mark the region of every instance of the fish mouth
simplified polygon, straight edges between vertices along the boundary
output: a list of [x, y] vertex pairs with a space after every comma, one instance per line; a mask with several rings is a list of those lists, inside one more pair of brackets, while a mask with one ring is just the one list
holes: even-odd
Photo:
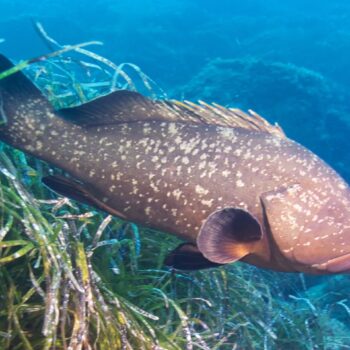
[[322, 271], [326, 271], [332, 273], [350, 273], [350, 253], [348, 253], [333, 259], [331, 259], [324, 263], [311, 265], [313, 266], [312, 267]]

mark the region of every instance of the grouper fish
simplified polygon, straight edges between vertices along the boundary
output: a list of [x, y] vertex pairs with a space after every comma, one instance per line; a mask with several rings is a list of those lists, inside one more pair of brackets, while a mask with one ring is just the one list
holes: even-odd
[[[180, 237], [185, 242], [168, 254], [165, 263], [178, 269], [193, 270], [228, 264], [239, 260], [259, 267], [288, 272], [296, 271], [316, 274], [331, 273], [346, 273], [350, 271], [350, 194], [348, 185], [337, 173], [313, 153], [286, 137], [281, 128], [268, 122], [253, 112], [247, 113], [213, 104], [154, 100], [132, 91], [119, 90], [74, 108], [54, 110], [46, 98], [23, 73], [18, 72], [0, 81], [0, 140], [64, 170], [67, 176], [54, 175], [43, 178], [43, 183], [60, 194], [133, 222]], [[0, 72], [13, 67], [9, 60], [0, 55]]]

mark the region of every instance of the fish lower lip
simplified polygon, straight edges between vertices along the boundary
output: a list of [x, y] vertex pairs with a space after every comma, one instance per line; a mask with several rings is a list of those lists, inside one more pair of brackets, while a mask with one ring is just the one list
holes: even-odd
[[330, 272], [336, 273], [343, 272], [350, 272], [350, 253], [341, 256], [327, 261], [327, 262], [319, 264], [315, 264], [311, 266], [313, 267], [322, 270], [326, 270]]

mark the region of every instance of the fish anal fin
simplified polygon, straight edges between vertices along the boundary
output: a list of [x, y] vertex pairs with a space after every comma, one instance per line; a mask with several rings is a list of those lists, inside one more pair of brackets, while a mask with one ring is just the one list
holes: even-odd
[[248, 255], [257, 251], [262, 237], [262, 231], [258, 221], [251, 213], [239, 208], [225, 208], [215, 212], [210, 215], [203, 224], [197, 239], [197, 245], [201, 253], [209, 260], [213, 262], [223, 264], [237, 261]]
[[189, 243], [183, 243], [173, 250], [169, 254], [166, 258], [164, 264], [167, 266], [172, 267], [179, 270], [197, 270], [209, 268], [217, 267], [221, 265], [210, 261], [204, 257], [195, 244]]
[[102, 201], [89, 191], [88, 187], [83, 184], [71, 179], [64, 176], [56, 175], [52, 175], [43, 178], [42, 181], [45, 185], [55, 192], [63, 196], [77, 201], [104, 211], [121, 218], [126, 218], [125, 215], [114, 209], [110, 207]]

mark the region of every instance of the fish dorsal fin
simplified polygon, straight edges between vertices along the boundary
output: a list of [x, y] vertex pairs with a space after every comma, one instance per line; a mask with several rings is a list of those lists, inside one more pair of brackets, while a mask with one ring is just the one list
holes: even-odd
[[137, 92], [125, 90], [119, 90], [86, 103], [77, 107], [62, 109], [59, 112], [62, 116], [76, 123], [87, 127], [141, 121], [165, 121], [180, 122], [194, 124], [207, 124], [235, 128], [240, 128], [270, 133], [281, 137], [285, 137], [284, 131], [277, 125], [272, 125], [259, 115], [252, 111], [248, 114], [238, 109], [228, 108], [215, 104], [211, 105], [205, 103], [201, 101], [197, 104], [188, 101], [182, 102], [174, 100], [153, 100], [146, 97]]
[[143, 96], [139, 93], [133, 91], [123, 90], [119, 90], [76, 107], [62, 109], [58, 111], [59, 114], [77, 124], [89, 127], [96, 126], [143, 121], [177, 121], [179, 117], [178, 112], [170, 107], [168, 102], [164, 101], [155, 101]]
[[215, 103], [211, 104], [208, 104], [202, 101], [197, 104], [189, 101], [179, 102], [181, 101], [172, 101], [172, 103], [180, 108], [189, 112], [194, 116], [197, 116], [198, 122], [215, 125], [234, 128], [240, 128], [244, 129], [264, 132], [276, 135], [285, 139], [285, 134], [280, 126], [276, 124], [272, 125], [265, 119], [254, 111], [250, 110], [246, 113], [239, 109], [235, 108], [227, 108]]

